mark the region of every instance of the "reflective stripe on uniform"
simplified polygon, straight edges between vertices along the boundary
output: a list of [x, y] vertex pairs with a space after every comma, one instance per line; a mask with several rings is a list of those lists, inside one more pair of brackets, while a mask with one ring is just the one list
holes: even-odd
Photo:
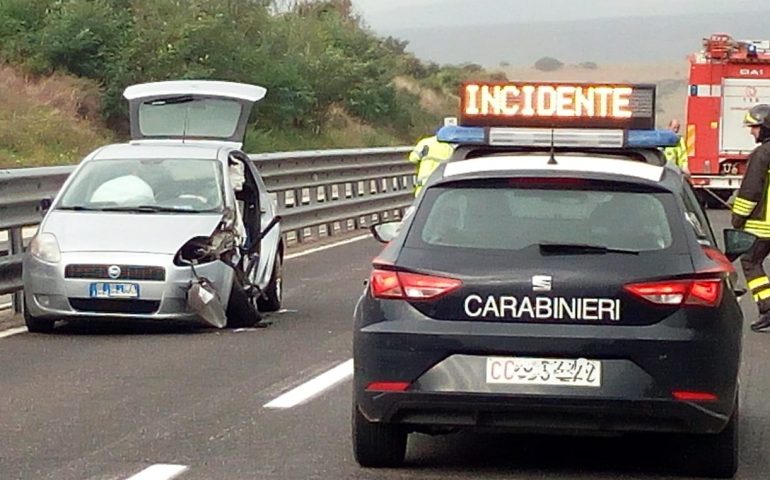
[[691, 157], [695, 156], [695, 148], [696, 126], [691, 124], [687, 128], [686, 138], [687, 156]]
[[750, 221], [752, 220], [746, 222], [744, 229], [746, 232], [751, 233], [759, 237], [764, 238], [770, 238], [770, 225], [764, 222], [758, 221]]
[[763, 276], [758, 278], [751, 280], [747, 282], [748, 288], [753, 291], [760, 287], [770, 284], [770, 280], [767, 276]]
[[753, 298], [755, 302], [761, 301], [770, 298], [770, 288], [766, 289], [765, 289], [758, 293], [753, 295]]
[[732, 212], [740, 216], [746, 217], [750, 215], [753, 211], [757, 204], [757, 202], [747, 200], [740, 197], [736, 197], [732, 208]]

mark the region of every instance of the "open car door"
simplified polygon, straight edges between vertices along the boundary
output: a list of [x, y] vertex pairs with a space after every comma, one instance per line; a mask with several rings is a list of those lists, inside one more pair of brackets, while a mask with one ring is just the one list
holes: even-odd
[[267, 89], [255, 85], [218, 81], [189, 80], [146, 83], [129, 86], [123, 93], [129, 104], [131, 139], [135, 141], [154, 140], [204, 141], [216, 141], [240, 149], [244, 141], [247, 123], [254, 103], [264, 98]]

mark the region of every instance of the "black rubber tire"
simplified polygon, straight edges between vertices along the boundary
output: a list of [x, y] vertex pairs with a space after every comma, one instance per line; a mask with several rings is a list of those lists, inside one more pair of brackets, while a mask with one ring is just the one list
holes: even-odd
[[738, 433], [739, 415], [738, 402], [736, 398], [736, 405], [728, 423], [722, 432], [715, 434], [687, 435], [681, 439], [682, 455], [682, 467], [685, 474], [702, 477], [726, 479], [733, 478], [737, 471], [739, 462], [739, 446]]
[[234, 277], [230, 295], [226, 311], [226, 316], [227, 320], [226, 325], [227, 328], [246, 328], [254, 326], [260, 319], [259, 314], [251, 303], [252, 301], [243, 289], [237, 279]]
[[398, 425], [370, 422], [360, 413], [358, 406], [353, 405], [352, 434], [354, 457], [361, 467], [378, 468], [393, 468], [402, 466], [405, 458], [408, 434], [404, 428]]
[[24, 320], [28, 331], [34, 333], [50, 333], [54, 330], [55, 320], [38, 318], [31, 315], [26, 304], [26, 300], [24, 300], [23, 311]]
[[265, 297], [259, 297], [257, 301], [258, 309], [262, 312], [275, 312], [281, 309], [282, 304], [283, 284], [283, 280], [282, 276], [283, 272], [282, 260], [282, 256], [280, 253], [275, 260], [273, 269], [270, 281], [264, 291]]

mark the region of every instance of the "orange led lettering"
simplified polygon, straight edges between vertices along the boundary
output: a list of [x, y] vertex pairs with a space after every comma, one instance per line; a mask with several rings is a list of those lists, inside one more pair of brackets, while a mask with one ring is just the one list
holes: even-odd
[[480, 114], [477, 102], [478, 93], [480, 88], [479, 85], [466, 85], [465, 105], [465, 109], [464, 113], [468, 115], [476, 115]]
[[627, 87], [558, 85], [466, 84], [463, 101], [463, 113], [468, 116], [513, 117], [521, 116], [532, 117], [566, 117], [609, 118], [626, 119], [632, 117], [631, 100], [634, 88]]
[[481, 87], [481, 115], [489, 115], [490, 111], [495, 115], [499, 114], [499, 109], [496, 108], [497, 104], [497, 99], [495, 95], [490, 91], [490, 87], [486, 85]]
[[576, 116], [581, 116], [594, 117], [594, 108], [595, 104], [594, 89], [591, 87], [584, 89], [582, 87], [577, 89], [575, 97], [576, 109]]
[[617, 88], [613, 90], [613, 97], [612, 106], [613, 104], [612, 116], [619, 118], [629, 118], [633, 115], [630, 109], [630, 97], [633, 91], [632, 88], [625, 87], [627, 88]]
[[537, 102], [537, 115], [546, 117], [549, 116], [553, 116], [556, 111], [556, 92], [554, 88], [550, 86], [543, 86], [538, 89]]
[[521, 93], [517, 86], [507, 85], [502, 88], [500, 93], [501, 101], [501, 110], [504, 115], [509, 116], [515, 116], [518, 112], [520, 107], [518, 104], [518, 99]]
[[576, 115], [575, 106], [575, 87], [567, 86], [559, 86], [556, 90], [557, 101], [556, 108], [556, 115], [561, 117], [574, 116]]
[[605, 117], [609, 116], [609, 99], [613, 89], [608, 87], [600, 87], [595, 89], [596, 94], [599, 96], [599, 109], [598, 116]]
[[534, 86], [530, 85], [522, 86], [522, 90], [524, 97], [524, 105], [521, 111], [523, 116], [535, 116], [535, 111], [533, 107], [533, 99], [535, 90], [536, 90]]

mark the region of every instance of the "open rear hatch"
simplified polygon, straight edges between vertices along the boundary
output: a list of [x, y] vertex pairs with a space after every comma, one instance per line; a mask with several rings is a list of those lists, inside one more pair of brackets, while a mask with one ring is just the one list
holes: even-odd
[[182, 81], [167, 81], [132, 85], [124, 90], [124, 96], [129, 102], [131, 138], [135, 141], [155, 140], [210, 141], [222, 142], [235, 148], [241, 148], [244, 141], [246, 129], [253, 104], [265, 97], [266, 89], [260, 86], [220, 81], [186, 80]]

